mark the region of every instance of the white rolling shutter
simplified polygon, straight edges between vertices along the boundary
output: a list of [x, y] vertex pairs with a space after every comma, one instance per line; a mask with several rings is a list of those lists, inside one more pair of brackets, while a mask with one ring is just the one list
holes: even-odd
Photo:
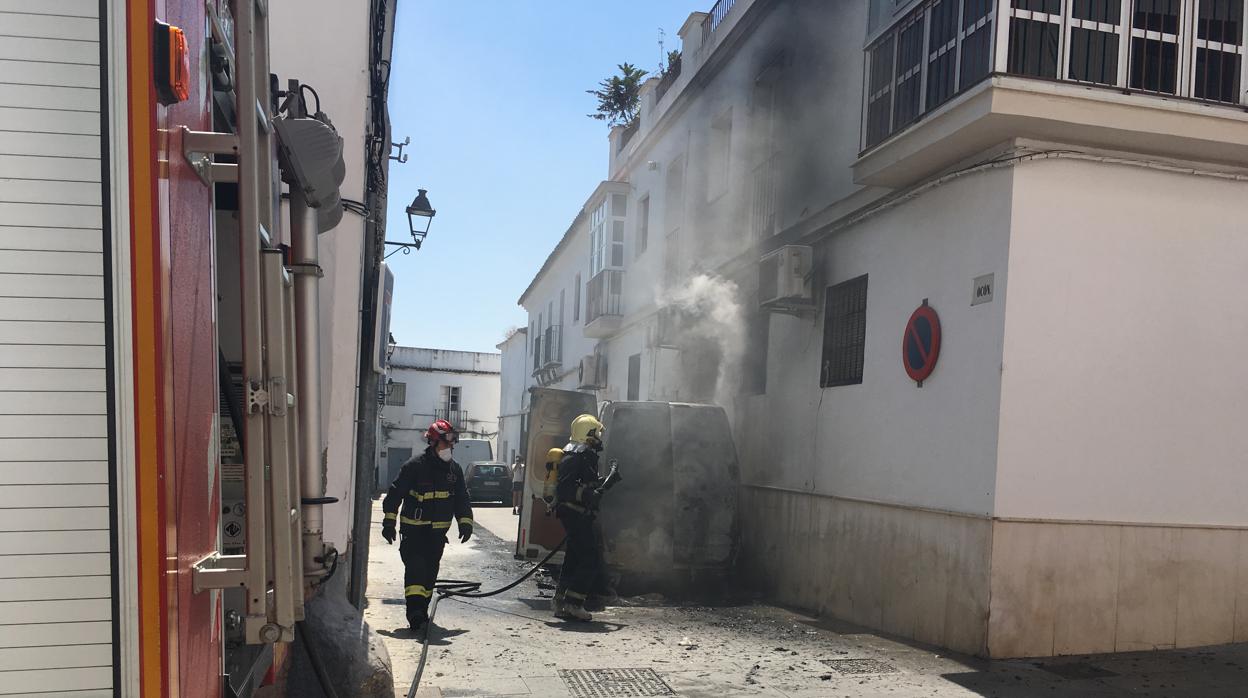
[[0, 677], [0, 695], [112, 695], [113, 667], [108, 448], [101, 161], [100, 21], [98, 0], [0, 0], [0, 227]]

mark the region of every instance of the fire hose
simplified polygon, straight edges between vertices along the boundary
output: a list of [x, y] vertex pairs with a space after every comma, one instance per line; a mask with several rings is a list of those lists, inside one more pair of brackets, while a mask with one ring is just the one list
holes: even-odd
[[[478, 581], [440, 579], [435, 582], [434, 595], [429, 608], [428, 619], [424, 627], [422, 649], [416, 672], [406, 698], [414, 698], [419, 687], [426, 663], [429, 646], [429, 633], [434, 620], [439, 600], [444, 597], [481, 598], [492, 597], [510, 590], [527, 580], [553, 558], [566, 545], [566, 536], [550, 552], [546, 557], [534, 565], [520, 577], [503, 587], [487, 592], [480, 592], [482, 583]], [[612, 459], [610, 472], [597, 489], [600, 494], [608, 490], [621, 480], [618, 468], [618, 462]]]

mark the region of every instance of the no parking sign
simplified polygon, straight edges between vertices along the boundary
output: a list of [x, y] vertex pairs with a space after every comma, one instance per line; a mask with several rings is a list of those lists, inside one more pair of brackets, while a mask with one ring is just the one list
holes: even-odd
[[920, 388], [933, 371], [940, 353], [941, 331], [939, 317], [932, 307], [928, 305], [928, 300], [924, 299], [922, 305], [913, 312], [906, 325], [903, 337], [902, 357], [905, 370], [911, 379], [915, 380]]

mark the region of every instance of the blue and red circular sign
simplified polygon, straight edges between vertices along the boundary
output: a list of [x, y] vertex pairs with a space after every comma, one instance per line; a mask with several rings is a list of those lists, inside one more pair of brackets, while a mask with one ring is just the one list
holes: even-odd
[[926, 298], [922, 305], [914, 311], [906, 325], [903, 337], [903, 364], [907, 374], [921, 386], [934, 370], [940, 352], [941, 336], [941, 328], [938, 316], [932, 307], [928, 305]]

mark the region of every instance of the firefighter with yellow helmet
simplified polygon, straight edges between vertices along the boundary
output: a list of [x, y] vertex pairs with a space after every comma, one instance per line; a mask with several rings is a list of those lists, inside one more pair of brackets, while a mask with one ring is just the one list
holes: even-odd
[[570, 440], [557, 464], [556, 513], [566, 532], [565, 556], [553, 604], [556, 617], [589, 621], [593, 618], [585, 608], [585, 601], [603, 570], [603, 552], [594, 529], [594, 518], [602, 495], [604, 480], [600, 478], [598, 468], [604, 428], [601, 422], [592, 415], [582, 414], [572, 422]]

